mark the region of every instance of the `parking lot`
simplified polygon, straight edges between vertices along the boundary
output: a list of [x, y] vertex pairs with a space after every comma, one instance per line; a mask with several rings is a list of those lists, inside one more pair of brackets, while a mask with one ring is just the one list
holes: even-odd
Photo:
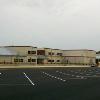
[[0, 69], [0, 100], [100, 100], [100, 68], [29, 68], [15, 69], [11, 68], [13, 69]]

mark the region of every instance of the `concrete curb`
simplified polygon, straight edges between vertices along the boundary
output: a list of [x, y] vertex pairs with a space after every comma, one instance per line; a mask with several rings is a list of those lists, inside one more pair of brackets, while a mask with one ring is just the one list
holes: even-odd
[[71, 67], [75, 68], [82, 67], [80, 68], [91, 67], [89, 66], [76, 66], [72, 65], [74, 66], [0, 66], [0, 68], [58, 68], [56, 67], [63, 68], [73, 68]]

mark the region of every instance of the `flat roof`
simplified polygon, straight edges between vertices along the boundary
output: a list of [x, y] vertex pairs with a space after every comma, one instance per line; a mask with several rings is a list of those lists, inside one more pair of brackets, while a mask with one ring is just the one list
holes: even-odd
[[83, 49], [75, 49], [71, 50], [62, 50], [65, 51], [93, 51], [95, 50]]
[[6, 47], [31, 47], [36, 48], [38, 47], [28, 46], [3, 46]]

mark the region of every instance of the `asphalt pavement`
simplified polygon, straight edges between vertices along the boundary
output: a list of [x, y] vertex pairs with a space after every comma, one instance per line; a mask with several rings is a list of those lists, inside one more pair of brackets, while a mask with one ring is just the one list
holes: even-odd
[[100, 68], [59, 68], [55, 67], [57, 68], [29, 68], [31, 69], [26, 68], [14, 69], [16, 68], [4, 69], [0, 69], [0, 100], [100, 100]]

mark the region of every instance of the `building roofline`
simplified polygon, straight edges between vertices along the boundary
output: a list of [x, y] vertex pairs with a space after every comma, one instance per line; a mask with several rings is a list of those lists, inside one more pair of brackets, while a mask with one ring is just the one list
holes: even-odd
[[43, 48], [46, 49], [53, 49], [51, 48]]
[[23, 55], [24, 56], [18, 55], [0, 55], [1, 56], [8, 56], [13, 57], [11, 56], [18, 57], [27, 57]]
[[71, 50], [62, 50], [65, 51], [95, 51], [95, 50], [83, 49], [75, 49]]
[[51, 49], [54, 50], [62, 50], [60, 49]]
[[2, 46], [5, 47], [31, 47], [36, 48], [38, 47], [28, 46]]

